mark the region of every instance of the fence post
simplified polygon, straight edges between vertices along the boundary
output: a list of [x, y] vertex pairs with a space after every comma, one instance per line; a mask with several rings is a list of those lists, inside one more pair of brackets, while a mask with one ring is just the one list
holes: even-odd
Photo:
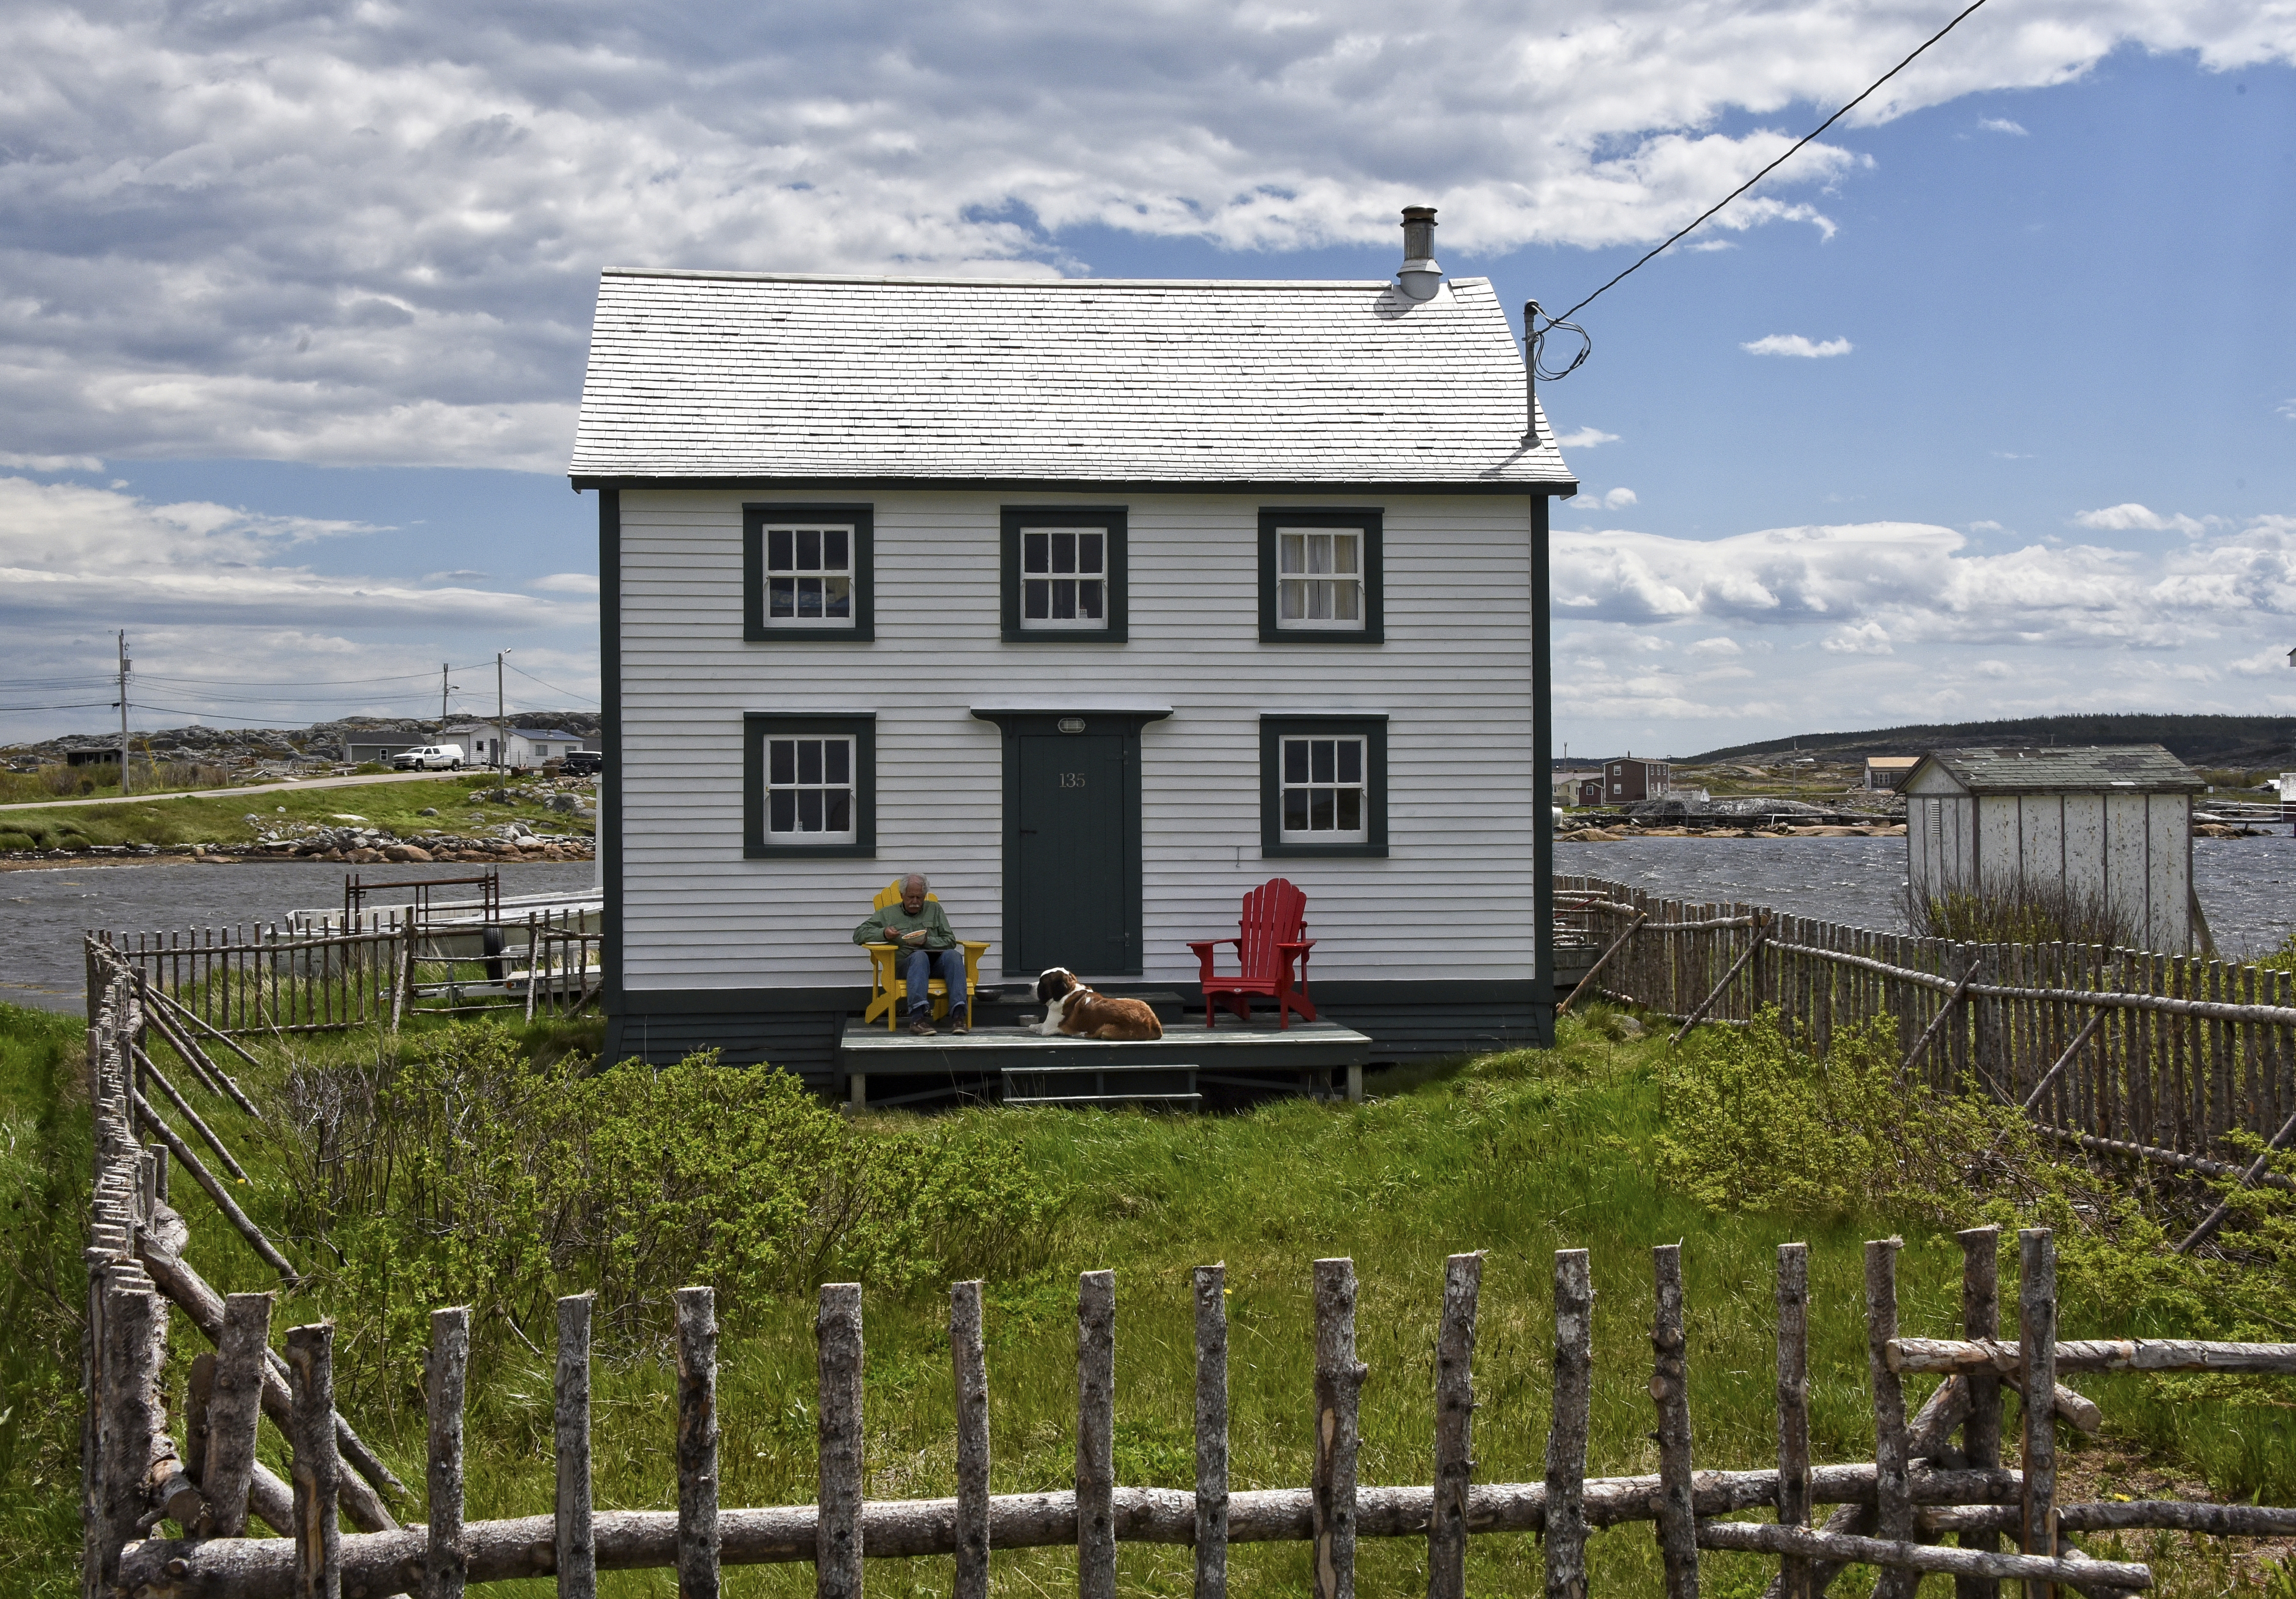
[[461, 1599], [466, 1588], [467, 1553], [463, 1541], [463, 1423], [470, 1314], [467, 1306], [434, 1309], [430, 1317], [431, 1340], [426, 1390], [428, 1478], [428, 1521], [422, 1599]]
[[1227, 1327], [1224, 1265], [1217, 1265], [1194, 1270], [1197, 1367], [1195, 1416], [1196, 1450], [1196, 1552], [1195, 1599], [1226, 1599], [1228, 1518], [1228, 1439]]
[[1105, 1269], [1080, 1274], [1078, 1290], [1078, 1408], [1076, 1482], [1078, 1590], [1081, 1599], [1115, 1599], [1116, 1586], [1113, 1495], [1113, 1391], [1115, 1342], [1114, 1271]]
[[957, 1430], [956, 1461], [958, 1481], [955, 1506], [956, 1571], [953, 1592], [955, 1599], [987, 1599], [988, 1589], [990, 1435], [988, 1423], [988, 1395], [983, 1339], [982, 1282], [973, 1279], [951, 1284], [950, 1338]]
[[679, 1599], [717, 1599], [720, 1590], [718, 1497], [718, 1427], [715, 1406], [718, 1329], [714, 1316], [714, 1290], [708, 1286], [690, 1286], [676, 1291], [675, 1300], [677, 1336], [677, 1400], [676, 1456], [678, 1488], [677, 1580]]
[[1357, 1469], [1359, 1443], [1358, 1400], [1366, 1368], [1357, 1362], [1355, 1332], [1357, 1284], [1350, 1258], [1329, 1258], [1314, 1261], [1316, 1451], [1311, 1486], [1311, 1576], [1316, 1599], [1353, 1599], [1355, 1582]]
[[[2021, 1230], [2020, 1343], [2024, 1381], [2021, 1528], [2023, 1551], [2030, 1554], [2055, 1554], [2054, 1394], [2056, 1331], [2055, 1267], [2053, 1236], [2049, 1229]], [[2053, 1583], [2028, 1581], [2028, 1599], [2053, 1599]]]
[[1584, 1482], [1591, 1408], [1591, 1321], [1594, 1296], [1587, 1250], [1557, 1250], [1554, 1259], [1554, 1331], [1552, 1415], [1546, 1460], [1545, 1592], [1548, 1599], [1586, 1599], [1587, 1586], [1585, 1551], [1587, 1529], [1584, 1513]]
[[[1875, 1474], [1877, 1536], [1890, 1541], [1906, 1541], [1914, 1538], [1915, 1520], [1910, 1491], [1908, 1448], [1902, 1381], [1887, 1361], [1888, 1344], [1897, 1336], [1896, 1254], [1903, 1241], [1895, 1237], [1865, 1243], [1866, 1287], [1869, 1372], [1876, 1430]], [[1899, 1569], [1883, 1569], [1877, 1580], [1875, 1599], [1913, 1599], [1919, 1573]]]
[[146, 1289], [111, 1285], [105, 1293], [102, 1357], [103, 1390], [98, 1397], [102, 1472], [101, 1570], [104, 1584], [113, 1581], [123, 1547], [140, 1538], [155, 1441], [166, 1424], [158, 1389], [166, 1351], [167, 1312], [163, 1300]]
[[200, 1479], [208, 1507], [201, 1532], [206, 1537], [237, 1538], [244, 1535], [256, 1459], [258, 1432], [274, 1295], [266, 1293], [232, 1293], [226, 1301], [224, 1324], [217, 1348], [215, 1377], [207, 1414], [207, 1435]]
[[[1988, 1340], [1998, 1337], [1998, 1227], [1986, 1226], [1965, 1230], [1956, 1234], [1964, 1251], [1963, 1318], [1964, 1337]], [[1967, 1375], [1972, 1401], [1971, 1414], [1964, 1428], [1964, 1456], [1971, 1469], [1997, 1468], [2000, 1463], [2001, 1385], [1998, 1376], [1989, 1371]], [[2000, 1583], [1995, 1578], [1970, 1577], [1956, 1578], [1956, 1599], [1998, 1599]], [[1961, 1547], [1988, 1552], [1999, 1550], [1998, 1534], [1988, 1532], [1964, 1532], [1958, 1538]]]
[[333, 1324], [324, 1322], [290, 1328], [285, 1336], [285, 1358], [291, 1373], [291, 1444], [296, 1551], [295, 1599], [341, 1599], [339, 1511], [341, 1464], [335, 1435], [331, 1361]]
[[596, 1589], [595, 1554], [593, 1523], [590, 1415], [590, 1333], [593, 1295], [587, 1292], [557, 1300], [557, 1345], [554, 1419], [556, 1470], [555, 1544], [557, 1592], [562, 1599], [594, 1599]]
[[[1808, 1527], [1810, 1514], [1810, 1456], [1808, 1365], [1808, 1245], [1800, 1242], [1779, 1245], [1777, 1255], [1776, 1394], [1778, 1411], [1778, 1490], [1776, 1520], [1780, 1526]], [[1812, 1599], [1810, 1562], [1789, 1556], [1781, 1562], [1781, 1599]]]
[[863, 1548], [861, 1515], [864, 1485], [863, 1385], [864, 1355], [861, 1292], [859, 1283], [830, 1283], [820, 1287], [816, 1314], [819, 1487], [816, 1556], [817, 1599], [859, 1599], [863, 1590]]
[[1699, 1588], [1693, 1501], [1692, 1431], [1686, 1376], [1686, 1341], [1679, 1245], [1662, 1245], [1653, 1249], [1656, 1303], [1652, 1340], [1655, 1357], [1651, 1391], [1657, 1406], [1660, 1487], [1654, 1499], [1656, 1532], [1662, 1556], [1668, 1599], [1697, 1599]]
[[1429, 1549], [1429, 1599], [1464, 1599], [1464, 1558], [1467, 1537], [1467, 1501], [1472, 1476], [1473, 1355], [1482, 1255], [1475, 1252], [1451, 1256], [1447, 1262], [1441, 1316], [1437, 1342], [1436, 1437]]

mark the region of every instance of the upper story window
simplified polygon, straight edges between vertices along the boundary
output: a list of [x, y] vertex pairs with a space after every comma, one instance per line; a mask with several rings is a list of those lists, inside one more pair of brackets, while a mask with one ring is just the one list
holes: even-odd
[[1103, 531], [1090, 529], [1040, 529], [1023, 526], [1021, 529], [1021, 626], [1023, 629], [1104, 629], [1107, 622], [1107, 537]]
[[866, 641], [873, 637], [873, 511], [866, 504], [786, 504], [744, 506], [744, 638], [751, 642]]
[[1264, 509], [1259, 512], [1259, 630], [1262, 642], [1379, 643], [1383, 641], [1382, 512], [1378, 510]]
[[1127, 639], [1127, 510], [1123, 507], [1005, 506], [1001, 518], [1001, 633], [1007, 642], [1122, 643]]

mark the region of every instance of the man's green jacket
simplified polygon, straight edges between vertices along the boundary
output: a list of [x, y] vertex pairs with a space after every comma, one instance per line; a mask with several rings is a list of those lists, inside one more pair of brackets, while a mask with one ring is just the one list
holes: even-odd
[[928, 898], [918, 914], [911, 916], [898, 901], [874, 913], [857, 928], [852, 938], [857, 944], [896, 943], [905, 949], [920, 947], [913, 943], [904, 943], [899, 935], [922, 929], [927, 935], [922, 947], [933, 952], [955, 947], [957, 943], [939, 902]]

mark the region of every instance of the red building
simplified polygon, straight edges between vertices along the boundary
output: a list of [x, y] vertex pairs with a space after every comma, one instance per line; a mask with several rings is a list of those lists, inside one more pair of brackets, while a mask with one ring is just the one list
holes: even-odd
[[1628, 755], [1604, 761], [1601, 792], [1595, 803], [1615, 804], [1629, 803], [1654, 798], [1668, 792], [1671, 786], [1670, 763], [1660, 760], [1638, 759]]

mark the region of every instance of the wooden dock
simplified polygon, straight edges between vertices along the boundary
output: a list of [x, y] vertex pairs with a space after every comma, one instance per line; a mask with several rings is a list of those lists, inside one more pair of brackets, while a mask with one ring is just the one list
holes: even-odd
[[1247, 1023], [1223, 1016], [1218, 1026], [1207, 1029], [1200, 1021], [1167, 1021], [1161, 1040], [1127, 1043], [1046, 1037], [1030, 1027], [990, 1024], [959, 1036], [944, 1029], [931, 1038], [850, 1021], [839, 1041], [838, 1066], [852, 1105], [905, 1103], [952, 1097], [999, 1099], [1004, 1072], [1090, 1066], [1113, 1078], [1152, 1069], [1193, 1068], [1195, 1086], [1210, 1100], [1241, 1099], [1272, 1093], [1345, 1094], [1351, 1102], [1361, 1098], [1363, 1069], [1371, 1060], [1372, 1040], [1363, 1033], [1328, 1020], [1278, 1029], [1272, 1021]]

